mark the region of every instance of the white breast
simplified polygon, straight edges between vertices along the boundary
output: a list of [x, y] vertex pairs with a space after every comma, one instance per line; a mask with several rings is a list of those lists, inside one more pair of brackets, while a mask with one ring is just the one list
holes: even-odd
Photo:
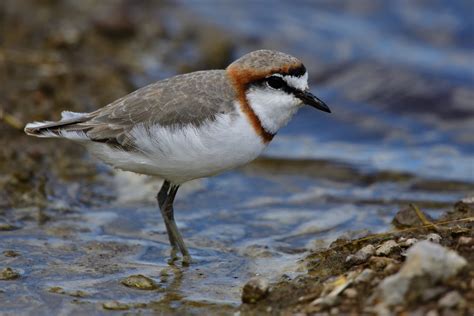
[[179, 184], [197, 178], [210, 176], [242, 165], [256, 158], [266, 146], [237, 106], [239, 113], [221, 115], [215, 120], [197, 127], [189, 125], [182, 128], [170, 128], [157, 125], [147, 128], [142, 125], [137, 125], [130, 133], [135, 140], [135, 144], [140, 152], [130, 152], [114, 149], [106, 145], [98, 143], [90, 143], [88, 147], [96, 155], [107, 163], [124, 170], [140, 173], [160, 176], [174, 183]]

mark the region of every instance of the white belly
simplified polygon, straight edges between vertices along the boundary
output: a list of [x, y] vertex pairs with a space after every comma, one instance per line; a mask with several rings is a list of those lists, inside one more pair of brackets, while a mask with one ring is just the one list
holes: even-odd
[[147, 130], [142, 126], [135, 127], [131, 133], [140, 152], [129, 152], [113, 149], [104, 144], [92, 143], [88, 144], [92, 152], [107, 163], [117, 168], [138, 173], [160, 176], [174, 183], [179, 184], [193, 179], [210, 176], [243, 165], [254, 159], [263, 151], [266, 146], [262, 140], [255, 132], [253, 128], [244, 115], [221, 115], [214, 121], [196, 128], [190, 125], [181, 129], [175, 128], [166, 128], [156, 125]]

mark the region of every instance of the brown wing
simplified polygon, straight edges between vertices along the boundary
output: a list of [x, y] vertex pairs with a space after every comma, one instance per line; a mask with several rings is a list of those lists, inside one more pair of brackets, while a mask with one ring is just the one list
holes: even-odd
[[235, 97], [235, 91], [230, 83], [224, 70], [214, 70], [212, 71], [201, 71], [177, 76], [148, 85], [94, 112], [88, 114], [88, 120], [67, 126], [67, 130], [83, 130], [91, 140], [118, 145], [126, 148], [133, 147], [132, 140], [129, 136], [129, 132], [136, 124], [170, 126], [184, 126], [190, 124], [198, 126], [209, 120], [214, 120], [217, 114], [224, 113], [229, 113], [235, 110], [233, 101]]

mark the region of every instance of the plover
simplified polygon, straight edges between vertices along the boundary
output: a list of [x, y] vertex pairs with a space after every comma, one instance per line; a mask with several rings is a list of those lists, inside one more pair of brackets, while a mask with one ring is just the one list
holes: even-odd
[[38, 137], [53, 137], [70, 139], [84, 145], [96, 156], [113, 167], [142, 174], [158, 176], [165, 180], [157, 195], [158, 204], [164, 221], [171, 246], [171, 261], [177, 260], [178, 249], [183, 257], [183, 263], [190, 263], [190, 255], [174, 220], [173, 202], [180, 185], [190, 180], [214, 175], [245, 164], [257, 158], [273, 138], [279, 129], [284, 126], [301, 106], [305, 104], [326, 112], [330, 112], [329, 106], [308, 91], [308, 73], [300, 60], [284, 53], [268, 50], [258, 50], [247, 54], [233, 62], [224, 70], [199, 71], [175, 76], [143, 87], [91, 113], [62, 112], [60, 121], [54, 122], [37, 122], [26, 124], [25, 134]]

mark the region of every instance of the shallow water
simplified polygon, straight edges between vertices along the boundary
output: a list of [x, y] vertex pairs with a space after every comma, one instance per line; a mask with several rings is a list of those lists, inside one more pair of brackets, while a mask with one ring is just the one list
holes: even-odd
[[[388, 229], [393, 216], [400, 207], [414, 202], [435, 217], [443, 209], [474, 191], [473, 100], [474, 67], [472, 62], [473, 32], [469, 1], [452, 4], [410, 1], [379, 5], [364, 1], [357, 7], [345, 2], [323, 2], [315, 10], [308, 1], [293, 5], [283, 2], [245, 2], [241, 5], [191, 1], [178, 8], [167, 8], [165, 21], [171, 29], [178, 18], [191, 15], [195, 20], [218, 25], [223, 32], [245, 44], [237, 52], [263, 47], [275, 48], [301, 56], [311, 73], [313, 92], [328, 103], [334, 112], [330, 115], [304, 108], [278, 135], [260, 160], [233, 172], [187, 184], [179, 191], [175, 207], [177, 221], [196, 262], [189, 267], [167, 265], [168, 244], [164, 226], [154, 200], [160, 181], [126, 173], [105, 171], [99, 166], [100, 177], [80, 180], [81, 174], [68, 180], [80, 186], [92, 186], [95, 193], [90, 199], [109, 198], [113, 201], [93, 208], [85, 201], [71, 206], [71, 197], [80, 196], [71, 185], [56, 184], [57, 191], [47, 194], [48, 211], [45, 221], [41, 205], [2, 211], [0, 221], [14, 225], [11, 230], [0, 230], [0, 251], [17, 251], [16, 258], [0, 253], [0, 268], [10, 267], [22, 274], [18, 280], [0, 281], [0, 314], [103, 314], [105, 302], [118, 301], [145, 313], [196, 313], [217, 314], [235, 312], [240, 302], [240, 289], [251, 276], [259, 275], [269, 279], [292, 278], [305, 270], [298, 260], [309, 250], [323, 247], [342, 235], [347, 238]], [[119, 282], [133, 274], [144, 274], [160, 284], [157, 290], [149, 291], [127, 288]], [[158, 50], [151, 46], [140, 62], [157, 66], [130, 80], [138, 84], [162, 76], [164, 67], [149, 60]], [[106, 190], [96, 186], [101, 180], [107, 183]], [[91, 165], [89, 158], [77, 156]]]
[[[348, 172], [335, 179], [320, 178], [295, 174], [277, 174], [256, 163], [239, 172], [234, 172], [211, 179], [196, 182], [184, 187], [176, 202], [176, 217], [195, 262], [190, 267], [168, 266], [167, 261], [169, 249], [165, 228], [154, 204], [122, 200], [115, 205], [93, 209], [81, 209], [65, 212], [41, 225], [21, 218], [24, 213], [38, 210], [18, 210], [11, 219], [20, 229], [0, 232], [2, 250], [12, 250], [18, 253], [17, 257], [0, 256], [1, 266], [9, 266], [21, 273], [20, 279], [1, 282], [2, 311], [6, 312], [21, 309], [24, 313], [37, 314], [86, 312], [100, 314], [104, 303], [116, 300], [145, 311], [204, 312], [214, 313], [234, 310], [239, 304], [241, 287], [252, 276], [259, 275], [274, 281], [282, 277], [293, 278], [305, 269], [297, 264], [305, 250], [323, 247], [342, 234], [349, 237], [360, 236], [370, 230], [376, 232], [386, 228], [399, 205], [413, 202], [432, 210], [431, 214], [436, 216], [439, 207], [463, 196], [462, 192], [436, 192], [413, 191], [411, 181], [393, 182], [375, 182], [369, 185], [356, 185], [357, 181], [365, 182], [360, 174]], [[148, 291], [127, 288], [120, 283], [126, 276], [142, 274], [155, 280], [160, 286], [158, 290]], [[145, 193], [157, 184], [127, 173], [119, 175], [119, 184], [133, 183], [134, 199]], [[335, 166], [325, 166], [333, 176], [339, 171]], [[321, 163], [312, 162], [312, 169]]]

